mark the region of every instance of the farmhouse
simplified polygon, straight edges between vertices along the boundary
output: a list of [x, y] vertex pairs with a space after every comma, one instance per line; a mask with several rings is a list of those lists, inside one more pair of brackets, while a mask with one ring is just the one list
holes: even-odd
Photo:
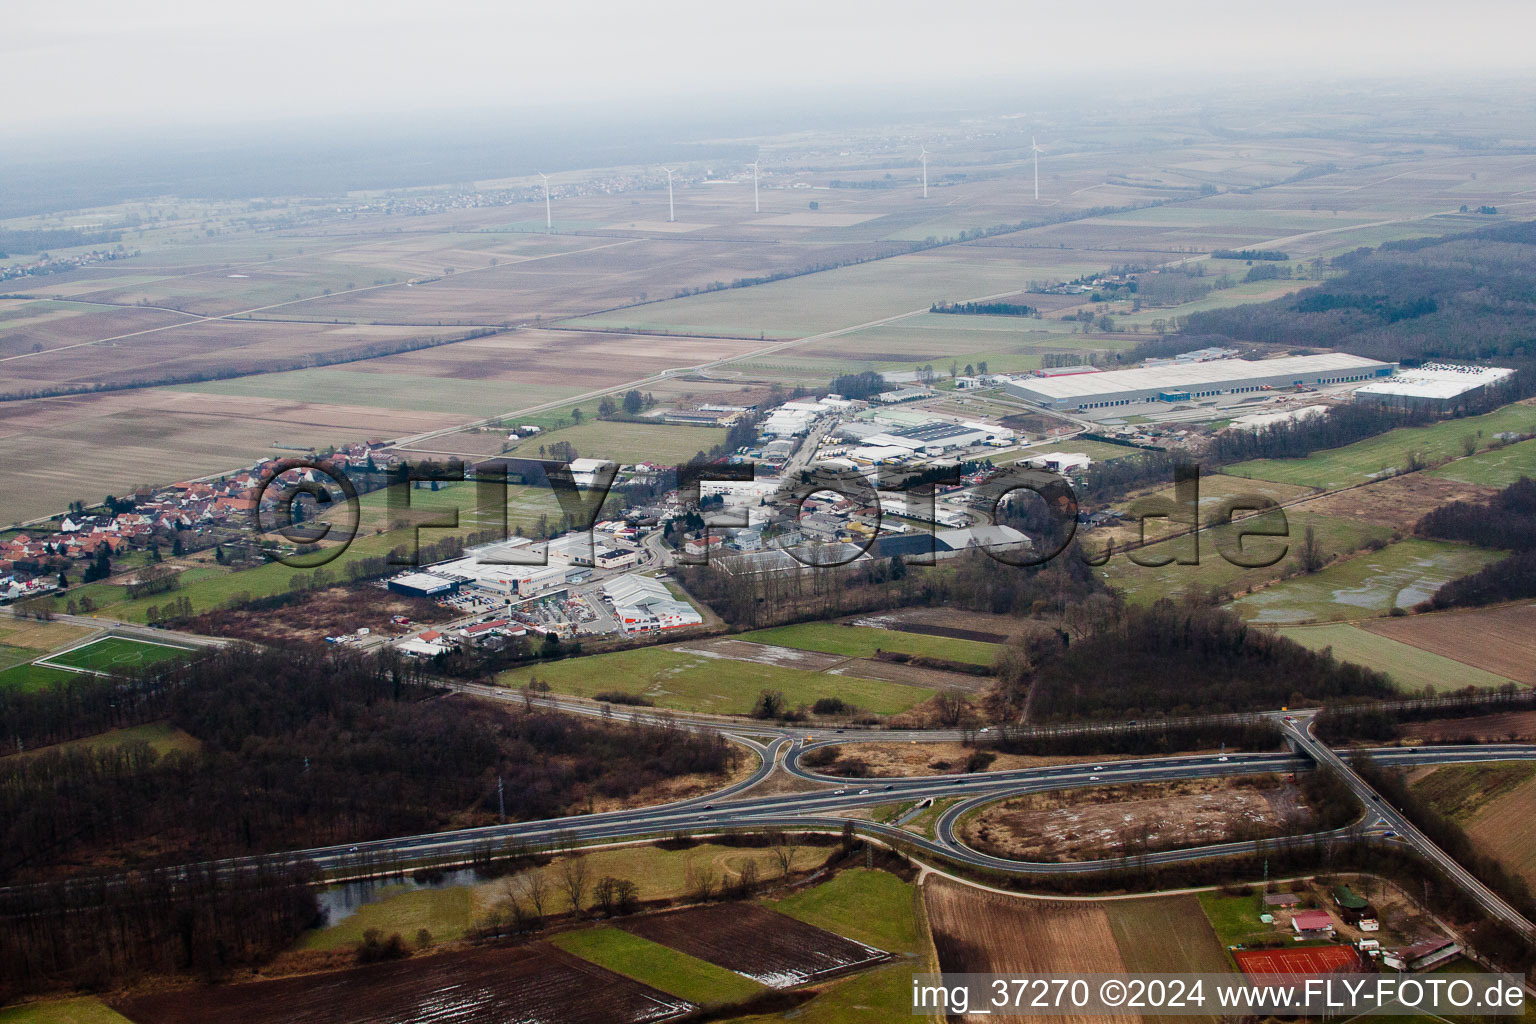
[[1294, 356], [1258, 361], [1228, 359], [1043, 378], [1021, 378], [1011, 381], [1005, 389], [1010, 395], [1049, 410], [1099, 414], [1136, 405], [1193, 401], [1300, 386], [1313, 387], [1391, 377], [1398, 365], [1343, 353], [1327, 353], [1310, 356]]
[[1301, 900], [1299, 895], [1292, 893], [1270, 893], [1263, 897], [1264, 904], [1268, 907], [1277, 907], [1286, 908], [1298, 906]]
[[1320, 939], [1331, 938], [1334, 933], [1334, 926], [1331, 916], [1325, 911], [1318, 910], [1314, 911], [1299, 911], [1293, 915], [1292, 926], [1298, 937], [1305, 939]]

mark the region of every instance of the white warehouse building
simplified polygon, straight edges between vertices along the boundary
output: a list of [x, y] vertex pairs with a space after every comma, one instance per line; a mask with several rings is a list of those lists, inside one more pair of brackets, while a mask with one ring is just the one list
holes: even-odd
[[1399, 365], [1342, 353], [1328, 353], [1261, 360], [1229, 359], [1064, 376], [1014, 379], [1005, 386], [1008, 394], [1049, 410], [1079, 412], [1097, 416], [1132, 405], [1160, 402], [1184, 402], [1298, 386], [1314, 387], [1366, 381], [1393, 376]]
[[1416, 368], [1403, 370], [1392, 379], [1365, 385], [1354, 392], [1355, 398], [1360, 401], [1404, 408], [1425, 408], [1448, 410], [1478, 395], [1485, 388], [1505, 382], [1516, 372], [1509, 368], [1454, 364], [1428, 363]]

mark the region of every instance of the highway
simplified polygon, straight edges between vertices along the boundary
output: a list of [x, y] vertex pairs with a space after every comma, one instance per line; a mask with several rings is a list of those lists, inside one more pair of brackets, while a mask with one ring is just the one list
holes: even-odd
[[[324, 871], [339, 876], [396, 870], [411, 863], [469, 861], [487, 848], [513, 842], [533, 845], [618, 841], [685, 831], [692, 834], [741, 828], [840, 829], [851, 819], [858, 831], [975, 867], [1015, 874], [1084, 873], [1122, 865], [1190, 861], [1290, 843], [1372, 836], [1404, 843], [1441, 870], [1491, 915], [1528, 936], [1536, 936], [1536, 926], [1443, 851], [1312, 732], [1317, 709], [1265, 713], [1279, 725], [1294, 752], [1179, 755], [926, 777], [850, 779], [821, 774], [800, 764], [806, 752], [832, 745], [868, 742], [957, 742], [976, 737], [969, 730], [847, 730], [790, 726], [732, 718], [630, 709], [547, 694], [535, 694], [454, 681], [444, 685], [467, 694], [601, 719], [719, 733], [750, 751], [760, 762], [750, 776], [708, 795], [656, 806], [292, 851], [287, 856], [311, 860]], [[958, 820], [988, 802], [1028, 793], [1095, 786], [1304, 770], [1314, 765], [1332, 768], [1347, 782], [1365, 810], [1358, 822], [1332, 833], [1151, 852], [1129, 858], [1047, 863], [1001, 859], [966, 847], [955, 831]], [[1409, 766], [1536, 758], [1536, 744], [1476, 744], [1366, 750], [1383, 765]], [[932, 837], [882, 823], [844, 817], [850, 813], [890, 804], [924, 805], [954, 799], [935, 819]], [[221, 646], [228, 641], [73, 616], [60, 618], [96, 629], [205, 646]], [[797, 780], [805, 791], [753, 797], [751, 791], [778, 773]], [[219, 862], [233, 868], [253, 863], [251, 857]], [[1083, 728], [1122, 729], [1123, 724]]]
[[1313, 732], [1313, 715], [1289, 716], [1285, 721], [1285, 736], [1319, 765], [1330, 767], [1337, 771], [1366, 808], [1366, 820], [1371, 828], [1394, 831], [1423, 857], [1438, 867], [1492, 916], [1506, 923], [1528, 938], [1536, 936], [1536, 926], [1480, 881], [1430, 839], [1412, 822], [1363, 779], [1331, 748], [1316, 738]]
[[[751, 777], [718, 792], [665, 805], [293, 851], [292, 856], [309, 859], [325, 870], [343, 875], [368, 871], [367, 865], [400, 865], [429, 859], [470, 861], [477, 852], [511, 842], [539, 845], [615, 841], [687, 831], [692, 834], [740, 828], [841, 829], [849, 812], [889, 804], [965, 798], [941, 814], [932, 838], [870, 821], [855, 820], [856, 828], [958, 862], [1009, 873], [1083, 873], [1128, 862], [1124, 860], [1035, 863], [998, 859], [965, 847], [954, 833], [954, 823], [962, 814], [984, 803], [1017, 794], [1091, 786], [1256, 773], [1304, 770], [1313, 763], [1306, 757], [1289, 753], [1182, 755], [1091, 764], [1058, 765], [999, 772], [892, 779], [833, 779], [794, 767], [791, 774], [824, 784], [819, 790], [754, 797], [745, 794], [772, 773], [775, 757], [797, 741], [783, 736], [766, 744], [743, 740], [762, 754], [763, 762]], [[1536, 758], [1536, 745], [1516, 744], [1381, 749], [1373, 752], [1386, 763], [1403, 766]], [[1193, 860], [1256, 849], [1252, 841], [1153, 853], [1135, 858], [1134, 863], [1162, 863]], [[1382, 835], [1391, 830], [1405, 836], [1399, 816], [1379, 820], [1371, 812], [1358, 825], [1325, 836]], [[233, 867], [249, 862], [241, 859], [223, 862]], [[1306, 843], [1318, 837], [1310, 836], [1289, 841]], [[1266, 841], [1272, 847], [1284, 841]]]

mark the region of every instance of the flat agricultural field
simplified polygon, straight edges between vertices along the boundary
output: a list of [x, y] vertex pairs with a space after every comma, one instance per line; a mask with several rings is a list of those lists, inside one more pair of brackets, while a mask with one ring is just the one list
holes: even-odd
[[714, 904], [637, 918], [623, 923], [625, 930], [730, 970], [772, 988], [787, 988], [852, 969], [871, 965], [889, 958], [888, 953], [752, 904]]
[[1482, 451], [1471, 457], [1459, 459], [1444, 466], [1428, 472], [1428, 476], [1491, 488], [1504, 488], [1522, 477], [1536, 476], [1536, 438]]
[[90, 627], [73, 625], [61, 622], [20, 619], [0, 621], [0, 643], [10, 647], [25, 648], [37, 651], [45, 651], [59, 648], [82, 638], [91, 632]]
[[[1194, 547], [1189, 536], [1159, 541], [1135, 553], [1115, 553], [1099, 572], [1132, 603], [1145, 604], [1161, 598], [1219, 588], [1230, 593], [1239, 593], [1268, 584], [1288, 571], [1290, 559], [1309, 526], [1313, 528], [1322, 550], [1330, 557], [1356, 551], [1371, 541], [1386, 541], [1392, 534], [1388, 528], [1339, 517], [1319, 515], [1303, 505], [1200, 531], [1199, 565], [1178, 564]], [[1239, 542], [1238, 533], [1260, 527], [1287, 530], [1286, 537], [1251, 536]], [[1244, 560], [1274, 563], [1250, 569], [1235, 564], [1222, 554], [1223, 550], [1239, 554]], [[1106, 541], [1095, 531], [1084, 535], [1084, 546], [1091, 551], [1102, 551]], [[1163, 566], [1142, 565], [1132, 560], [1131, 554], [1144, 561], [1168, 558], [1176, 559]]]
[[601, 927], [560, 933], [550, 940], [551, 944], [600, 967], [703, 1007], [742, 1002], [763, 993], [763, 986], [728, 970], [615, 927]]
[[783, 1024], [787, 1019], [799, 1024], [849, 1024], [854, 1021], [875, 1024], [905, 1020], [911, 1013], [911, 980], [915, 970], [911, 963], [903, 962], [883, 966], [846, 978], [837, 979], [827, 986], [811, 1001], [786, 1014], [776, 1013], [731, 1019], [730, 1024]]
[[1471, 838], [1490, 854], [1529, 883], [1536, 883], [1536, 779], [1528, 779], [1479, 808], [1464, 826]]
[[1437, 811], [1463, 824], [1475, 819], [1485, 807], [1536, 778], [1536, 762], [1525, 761], [1483, 762], [1437, 767], [1410, 782], [1415, 794], [1429, 801]]
[[156, 643], [123, 637], [107, 636], [58, 654], [50, 655], [45, 664], [98, 673], [137, 669], [184, 656], [192, 652], [190, 648], [170, 644]]
[[165, 483], [229, 471], [290, 450], [275, 446], [319, 447], [373, 437], [391, 438], [449, 426], [464, 420], [462, 414], [415, 412], [368, 404], [331, 404], [324, 393], [309, 399], [246, 397], [233, 394], [205, 394], [177, 388], [153, 388], [0, 404], [0, 461], [7, 469], [2, 513], [9, 524], [63, 511], [71, 500], [94, 499], [102, 493], [124, 494], [143, 484]]
[[1226, 954], [1197, 899], [1189, 894], [1114, 901], [1107, 905], [1111, 929], [1128, 971], [1155, 973], [1199, 972], [1220, 973], [1230, 969]]
[[1492, 489], [1419, 472], [1321, 496], [1305, 503], [1308, 513], [1343, 518], [1391, 529], [1408, 535], [1425, 514], [1445, 504], [1458, 501], [1481, 503], [1495, 493]]
[[855, 868], [839, 872], [832, 880], [767, 904], [775, 911], [811, 925], [893, 953], [920, 953], [927, 944], [916, 914], [918, 894], [914, 886], [887, 872]]
[[1387, 673], [1399, 688], [1408, 692], [1455, 690], [1468, 686], [1495, 688], [1507, 684], [1510, 679], [1443, 655], [1418, 645], [1412, 645], [1374, 628], [1379, 624], [1392, 624], [1411, 620], [1392, 618], [1357, 624], [1331, 624], [1278, 628], [1278, 633], [1313, 650], [1331, 649], [1335, 658]]
[[779, 338], [803, 338], [908, 314], [924, 314], [933, 302], [967, 300], [991, 295], [1021, 293], [1030, 278], [1072, 278], [1103, 266], [1104, 258], [1071, 260], [1049, 250], [1008, 250], [976, 246], [952, 246], [736, 290], [719, 291], [579, 318], [571, 323], [582, 328], [623, 328], [674, 333]]
[[1454, 765], [1437, 768], [1412, 782], [1414, 793], [1431, 802], [1436, 809], [1457, 821], [1483, 851], [1529, 882], [1536, 881], [1536, 808], [1536, 767], [1529, 762], [1490, 762], [1471, 765]]
[[129, 1020], [94, 998], [87, 997], [58, 1000], [52, 1000], [4, 1009], [0, 1009], [0, 1024], [132, 1024]]
[[869, 658], [881, 651], [896, 652], [990, 667], [999, 653], [997, 645], [970, 640], [826, 622], [772, 628], [741, 634], [737, 639], [858, 658]]
[[720, 671], [720, 660], [667, 647], [657, 647], [572, 659], [506, 672], [497, 678], [501, 685], [517, 688], [537, 680], [555, 691], [588, 698], [605, 691], [618, 691], [640, 695], [660, 707], [721, 714], [747, 714], [764, 689], [782, 691], [790, 706], [809, 704], [822, 697], [834, 696], [877, 714], [896, 714], [926, 700], [933, 692], [921, 687], [742, 661], [733, 662], [730, 673]]
[[1372, 621], [1362, 626], [1370, 632], [1393, 641], [1410, 645], [1434, 657], [1442, 657], [1528, 685], [1536, 685], [1536, 603], [1528, 602], [1489, 608], [1446, 611]]
[[[931, 881], [924, 885], [925, 904], [941, 969], [945, 973], [1036, 973], [1066, 975], [1086, 973], [1122, 973], [1128, 969], [1111, 928], [1107, 904], [1018, 898], [983, 892], [948, 881]], [[1043, 1018], [1077, 1024], [1115, 1020], [1084, 1015]], [[990, 1019], [986, 1015], [969, 1014], [959, 1019], [972, 1024]]]
[[1496, 433], [1505, 431], [1536, 432], [1536, 406], [1523, 401], [1481, 416], [1443, 421], [1429, 426], [1399, 429], [1340, 448], [1316, 452], [1303, 459], [1255, 460], [1225, 467], [1224, 472], [1233, 475], [1331, 489], [1362, 483], [1400, 470], [1407, 466], [1410, 453], [1419, 453], [1428, 463], [1463, 457], [1463, 442], [1470, 437], [1480, 448], [1487, 448]]
[[211, 1019], [233, 1024], [265, 1024], [273, 1019], [274, 1007], [284, 1007], [283, 1020], [305, 1024], [384, 1024], [395, 1021], [500, 1024], [510, 1020], [546, 1020], [569, 1024], [638, 1024], [669, 1019], [691, 1009], [689, 1003], [542, 943], [526, 946], [419, 957], [402, 963], [373, 965], [334, 972], [237, 985], [191, 989], [125, 998], [116, 1007], [139, 1024], [204, 1024]]
[[[520, 457], [533, 457], [540, 446], [563, 441], [572, 445], [581, 457], [606, 459], [623, 464], [653, 462], [663, 465], [675, 465], [689, 461], [699, 452], [708, 451], [725, 440], [726, 429], [659, 423], [654, 424], [592, 420], [579, 425], [548, 432], [519, 444], [515, 451]], [[587, 411], [594, 414], [596, 402]]]
[[1408, 539], [1327, 567], [1312, 575], [1292, 577], [1234, 602], [1233, 608], [1251, 621], [1260, 623], [1295, 624], [1316, 621], [1363, 619], [1388, 614], [1393, 607], [1410, 608], [1430, 598], [1443, 584], [1471, 573], [1500, 558], [1496, 552], [1433, 541]]
[[396, 327], [368, 325], [253, 322], [233, 320], [184, 320], [173, 325], [150, 328], [84, 347], [68, 347], [11, 357], [0, 393], [21, 395], [54, 389], [87, 388], [98, 383], [124, 385], [166, 383], [171, 381], [281, 371], [320, 360], [339, 361], [362, 358], [414, 345], [435, 346], [466, 334], [463, 328]]

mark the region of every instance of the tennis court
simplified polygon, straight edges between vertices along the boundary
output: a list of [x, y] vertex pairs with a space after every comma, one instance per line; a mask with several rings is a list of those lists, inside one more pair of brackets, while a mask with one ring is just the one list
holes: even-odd
[[1341, 945], [1331, 945], [1286, 949], [1235, 951], [1233, 955], [1242, 971], [1248, 974], [1274, 974], [1298, 976], [1316, 976], [1339, 972], [1357, 971], [1361, 969], [1358, 955], [1353, 948]]

